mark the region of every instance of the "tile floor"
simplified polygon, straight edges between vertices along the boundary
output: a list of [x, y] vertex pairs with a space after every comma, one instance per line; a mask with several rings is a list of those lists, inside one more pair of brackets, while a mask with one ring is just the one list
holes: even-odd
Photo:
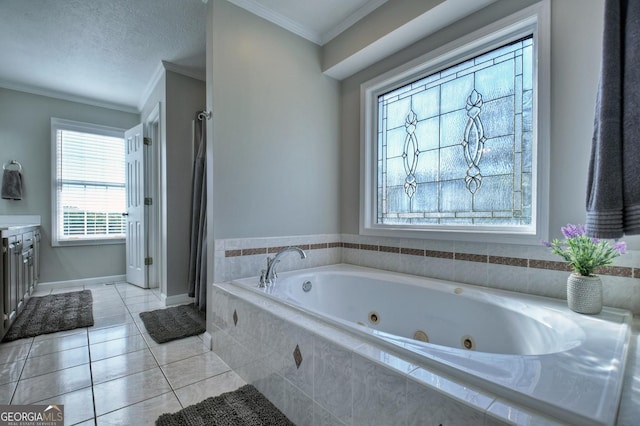
[[236, 389], [244, 384], [243, 380], [235, 373], [213, 352], [206, 350], [200, 335], [159, 345], [151, 339], [138, 315], [141, 312], [164, 307], [156, 290], [146, 290], [124, 283], [109, 285], [98, 285], [50, 290], [39, 289], [34, 296], [88, 289], [92, 290], [94, 326], [0, 344], [0, 404], [64, 404], [65, 425], [152, 425], [160, 414], [175, 411], [211, 396]]

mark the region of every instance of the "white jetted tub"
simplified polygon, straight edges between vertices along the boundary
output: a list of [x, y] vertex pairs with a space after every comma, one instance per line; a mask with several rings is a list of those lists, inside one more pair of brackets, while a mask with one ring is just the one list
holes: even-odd
[[573, 424], [590, 425], [614, 424], [619, 403], [630, 334], [631, 314], [626, 311], [610, 308], [595, 316], [582, 315], [570, 311], [564, 301], [349, 265], [334, 265], [279, 274], [276, 284], [269, 288], [257, 288], [257, 277], [237, 280], [232, 283], [254, 290], [314, 317], [346, 329], [407, 357], [413, 361], [531, 409]]

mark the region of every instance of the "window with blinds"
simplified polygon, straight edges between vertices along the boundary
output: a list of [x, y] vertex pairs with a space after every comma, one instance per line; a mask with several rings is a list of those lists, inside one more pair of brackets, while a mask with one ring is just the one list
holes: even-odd
[[52, 195], [53, 229], [53, 245], [86, 244], [121, 242], [125, 236], [125, 221], [122, 213], [126, 212], [125, 167], [125, 148], [122, 130], [113, 128], [69, 121], [53, 118], [52, 123], [52, 134], [54, 167], [53, 168], [54, 190]]

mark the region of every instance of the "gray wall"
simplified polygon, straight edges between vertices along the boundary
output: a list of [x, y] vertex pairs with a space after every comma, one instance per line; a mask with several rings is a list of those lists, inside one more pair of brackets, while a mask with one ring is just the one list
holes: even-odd
[[161, 163], [159, 167], [162, 176], [161, 181], [163, 222], [161, 235], [162, 255], [161, 288], [167, 297], [186, 294], [188, 290], [188, 268], [191, 207], [191, 192], [193, 159], [193, 132], [192, 123], [196, 112], [205, 108], [206, 87], [204, 82], [167, 70], [157, 83], [142, 109], [142, 121], [146, 123], [150, 113], [160, 102]]
[[213, 186], [209, 192], [213, 199], [214, 237], [219, 238], [259, 237], [329, 233], [339, 232], [340, 155], [339, 148], [339, 83], [321, 73], [321, 48], [237, 7], [224, 0], [209, 1], [211, 26], [207, 48], [211, 57], [212, 69], [208, 71], [211, 86], [213, 113]]
[[[207, 43], [212, 60], [212, 106], [214, 110], [211, 195], [216, 239], [328, 233], [358, 233], [359, 198], [359, 85], [367, 80], [533, 2], [503, 0], [395, 54], [339, 84], [321, 73], [322, 49], [222, 0], [210, 1], [212, 31]], [[600, 56], [603, 6], [602, 0], [565, 0], [552, 2], [552, 88], [550, 229], [553, 237], [566, 222], [584, 222], [586, 178]], [[137, 115], [0, 88], [0, 160], [18, 159], [24, 167], [25, 199], [18, 202], [0, 200], [0, 214], [40, 214], [43, 227], [42, 282], [124, 274], [124, 246], [50, 247], [50, 116], [127, 128], [139, 121]], [[204, 92], [185, 77], [169, 72], [164, 83], [167, 119], [172, 124], [165, 130], [171, 167], [167, 181], [170, 197], [167, 207], [169, 257], [177, 274], [169, 276], [170, 295], [183, 293], [186, 287], [184, 252], [187, 241], [189, 191], [185, 186], [192, 166], [188, 160], [192, 114], [204, 104]], [[336, 52], [345, 52], [338, 39], [328, 46]], [[627, 239], [634, 248], [640, 247], [639, 238]], [[356, 27], [352, 33], [366, 38]]]
[[167, 297], [187, 293], [188, 289], [188, 266], [190, 243], [190, 231], [193, 155], [192, 122], [197, 111], [204, 109], [206, 93], [205, 83], [167, 70], [166, 75], [166, 144], [165, 148], [166, 204], [165, 216], [167, 225], [166, 231], [167, 269]]
[[[213, 134], [213, 214], [216, 238], [239, 238], [339, 232], [357, 235], [359, 203], [360, 85], [368, 80], [536, 2], [501, 0], [342, 81], [339, 86], [321, 73], [322, 56], [331, 65], [349, 51], [378, 39], [381, 34], [358, 27], [370, 25], [370, 20], [364, 20], [322, 49], [222, 0], [214, 0], [210, 5], [208, 53], [211, 57], [211, 104], [214, 110]], [[600, 58], [603, 6], [601, 0], [565, 0], [552, 2], [551, 113], [551, 182], [549, 210], [551, 237], [558, 236], [560, 227], [569, 222], [581, 223], [585, 221], [586, 180]], [[415, 9], [417, 2], [394, 2], [394, 11], [386, 11], [401, 25], [405, 14], [398, 8]], [[640, 245], [640, 239], [626, 238], [632, 247]], [[433, 0], [420, 6], [428, 9], [439, 3]], [[336, 130], [340, 143], [338, 151], [335, 144]], [[392, 24], [383, 29], [388, 33], [394, 29]], [[337, 87], [339, 91], [338, 104], [334, 104]], [[335, 215], [336, 207], [340, 211], [337, 225]], [[580, 9], [579, 19], [574, 15]]]
[[[592, 133], [595, 102], [599, 74], [603, 10], [603, 2], [599, 0], [564, 0], [552, 2], [551, 58], [551, 175], [549, 216], [551, 237], [560, 237], [560, 227], [568, 223], [585, 223], [585, 210], [586, 182]], [[360, 85], [369, 80], [406, 62], [536, 2], [530, 0], [514, 2], [509, 0], [502, 0], [432, 35], [343, 81], [341, 104], [342, 175], [341, 186], [341, 224], [343, 233], [358, 234], [358, 216], [360, 189], [359, 177], [360, 122]], [[634, 248], [640, 247], [640, 239], [636, 237], [624, 238]]]
[[139, 115], [0, 88], [0, 161], [3, 163], [14, 158], [23, 165], [24, 197], [21, 201], [0, 200], [0, 215], [40, 215], [42, 223], [41, 268], [41, 282], [53, 282], [105, 276], [120, 275], [125, 274], [125, 244], [96, 246], [60, 247], [51, 248], [51, 139], [50, 118], [54, 117], [128, 129], [139, 121]]

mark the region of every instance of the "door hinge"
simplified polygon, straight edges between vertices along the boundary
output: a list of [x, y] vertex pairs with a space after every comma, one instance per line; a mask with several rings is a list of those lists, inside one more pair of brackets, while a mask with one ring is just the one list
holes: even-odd
[[144, 137], [143, 140], [144, 141], [144, 145], [152, 145], [152, 139], [148, 137]]
[[144, 200], [144, 205], [152, 205], [152, 198], [150, 197], [145, 197]]
[[146, 266], [154, 264], [153, 263], [153, 258], [151, 257], [146, 257], [144, 263]]

